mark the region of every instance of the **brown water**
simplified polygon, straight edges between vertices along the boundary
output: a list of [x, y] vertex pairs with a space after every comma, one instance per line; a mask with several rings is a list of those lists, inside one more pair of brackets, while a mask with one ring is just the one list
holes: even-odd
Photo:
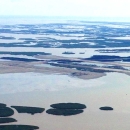
[[[102, 77], [97, 79], [99, 82], [102, 81], [105, 83], [93, 87], [75, 88], [70, 88], [64, 89], [57, 91], [46, 91], [40, 90], [42, 91], [21, 92], [4, 94], [0, 94], [0, 102], [6, 103], [10, 106], [11, 105], [20, 105], [29, 106], [44, 107], [46, 110], [51, 107], [49, 106], [54, 103], [65, 102], [74, 102], [86, 104], [87, 108], [84, 111], [84, 113], [78, 115], [65, 117], [63, 116], [55, 116], [47, 114], [44, 112], [41, 114], [30, 115], [28, 114], [18, 114], [16, 111], [13, 117], [17, 119], [18, 120], [18, 124], [25, 124], [36, 125], [40, 127], [40, 130], [88, 130], [86, 129], [93, 130], [129, 130], [130, 126], [129, 122], [130, 118], [130, 77], [124, 74], [114, 73], [108, 73], [107, 76]], [[98, 108], [102, 106], [110, 106], [114, 108], [114, 110], [110, 112], [106, 111], [102, 111]], [[79, 85], [78, 80], [77, 81], [77, 85]], [[93, 82], [93, 80], [90, 81]]]

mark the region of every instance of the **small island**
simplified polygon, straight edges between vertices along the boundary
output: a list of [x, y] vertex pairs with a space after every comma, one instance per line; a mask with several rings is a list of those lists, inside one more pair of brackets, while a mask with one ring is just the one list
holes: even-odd
[[0, 108], [5, 107], [6, 107], [6, 104], [0, 103]]
[[5, 106], [6, 107], [1, 106], [3, 107], [0, 107], [0, 117], [8, 117], [13, 115], [14, 113], [14, 111], [12, 109]]
[[0, 130], [35, 130], [40, 128], [36, 126], [24, 125], [0, 125]]
[[17, 122], [17, 120], [13, 118], [0, 118], [0, 124], [5, 123]]
[[85, 52], [81, 52], [78, 54], [85, 54]]
[[71, 109], [73, 110], [67, 109], [48, 109], [46, 112], [46, 113], [54, 115], [58, 115], [67, 116], [76, 115], [84, 112], [82, 111], [84, 110], [77, 110], [73, 109], [75, 110]]
[[67, 116], [76, 115], [84, 112], [83, 111], [82, 109], [85, 109], [87, 107], [83, 104], [77, 103], [58, 103], [56, 104], [49, 105], [54, 109], [48, 109], [46, 112], [46, 113], [54, 115], [58, 115]]
[[66, 51], [61, 54], [76, 54], [73, 52], [66, 52]]
[[110, 111], [114, 109], [112, 107], [105, 106], [103, 107], [98, 108], [101, 110]]
[[11, 106], [11, 107], [16, 109], [18, 112], [19, 113], [26, 113], [34, 115], [34, 114], [38, 113], [42, 113], [45, 109], [44, 108], [34, 107], [20, 106]]
[[49, 105], [53, 108], [60, 109], [85, 109], [87, 107], [83, 104], [77, 103], [57, 103], [59, 104], [55, 104]]
[[31, 59], [25, 58], [13, 57], [1, 57], [0, 59], [8, 60], [17, 61], [32, 62], [40, 61], [44, 61], [43, 60]]
[[12, 37], [0, 36], [0, 39], [7, 40], [15, 40], [17, 38]]
[[51, 55], [51, 53], [41, 52], [12, 52], [14, 51], [8, 52], [4, 51], [0, 51], [0, 54], [4, 54], [15, 55], [22, 55], [31, 56], [44, 55]]

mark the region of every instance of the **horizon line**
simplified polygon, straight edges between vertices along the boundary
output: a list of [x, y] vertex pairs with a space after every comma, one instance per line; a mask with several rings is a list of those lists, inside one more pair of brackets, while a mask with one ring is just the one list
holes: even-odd
[[[49, 19], [50, 17], [50, 20], [77, 20], [86, 21], [91, 22], [89, 21], [96, 22], [130, 22], [130, 17], [114, 17], [100, 16], [54, 16], [40, 15], [0, 15], [0, 18], [17, 18], [15, 19], [20, 18], [41, 18], [45, 19], [43, 18], [47, 19], [45, 18]], [[58, 18], [60, 19], [57, 19]]]

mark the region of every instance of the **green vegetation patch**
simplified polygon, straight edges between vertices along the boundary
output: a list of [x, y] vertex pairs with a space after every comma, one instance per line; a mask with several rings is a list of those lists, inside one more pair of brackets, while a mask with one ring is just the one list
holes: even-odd
[[0, 125], [0, 130], [35, 130], [40, 128], [36, 126], [22, 125]]
[[19, 113], [25, 113], [32, 114], [32, 115], [37, 113], [41, 113], [46, 109], [42, 108], [34, 107], [20, 106], [12, 106], [10, 107], [15, 108], [18, 112]]
[[76, 115], [84, 112], [82, 111], [84, 110], [77, 110], [63, 109], [48, 109], [46, 112], [46, 113], [54, 115], [60, 115], [67, 116]]
[[41, 61], [43, 60], [32, 59], [24, 58], [12, 57], [1, 57], [1, 59], [9, 60], [16, 61], [31, 62]]
[[64, 52], [61, 54], [76, 54], [73, 52]]
[[13, 118], [0, 118], [0, 123], [7, 123], [16, 122], [17, 120]]
[[9, 40], [13, 40], [17, 38], [11, 37], [0, 36], [0, 39]]
[[101, 110], [104, 110], [109, 111], [114, 109], [111, 107], [106, 106], [98, 108]]
[[52, 108], [61, 109], [85, 109], [86, 107], [86, 105], [78, 103], [59, 103], [57, 104], [52, 104], [51, 106]]
[[15, 113], [14, 112], [11, 108], [5, 107], [1, 106], [3, 107], [0, 107], [0, 117], [6, 117], [11, 116]]
[[6, 104], [0, 103], [0, 109], [2, 107], [6, 107]]
[[0, 54], [4, 54], [17, 55], [25, 55], [30, 56], [43, 55], [51, 55], [51, 53], [39, 52], [11, 52], [1, 51]]

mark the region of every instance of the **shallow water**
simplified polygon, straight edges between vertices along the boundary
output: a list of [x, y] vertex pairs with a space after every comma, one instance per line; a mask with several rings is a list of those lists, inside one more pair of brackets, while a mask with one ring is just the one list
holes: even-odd
[[0, 74], [0, 90], [1, 88], [0, 94], [11, 93], [25, 92], [40, 91], [57, 91], [82, 88], [102, 88], [100, 87], [106, 88], [106, 87], [114, 89], [116, 87], [120, 88], [121, 87], [128, 87], [130, 83], [130, 77], [125, 74], [117, 73], [107, 73], [107, 76], [104, 76], [96, 79], [82, 80], [84, 79], [75, 78], [70, 76], [58, 74], [46, 74], [29, 72], [27, 73], [16, 73]]
[[[67, 57], [82, 58], [88, 58], [94, 55], [104, 55], [103, 53], [100, 53], [96, 51], [94, 51], [98, 49], [90, 48], [81, 48], [83, 49], [77, 48], [72, 48], [68, 49], [64, 48], [44, 48], [40, 47], [42, 48], [28, 47], [8, 47], [10, 48], [4, 47], [0, 47], [0, 51], [5, 51], [10, 52], [8, 51], [21, 52], [40, 52], [51, 53], [53, 55]], [[126, 57], [129, 56], [129, 53], [105, 53], [105, 55], [123, 56], [125, 57], [126, 55]], [[69, 55], [65, 54], [61, 54], [64, 52], [73, 52], [76, 54]], [[82, 52], [84, 52], [84, 54], [79, 54]], [[115, 49], [120, 49], [118, 48], [114, 48]], [[111, 49], [113, 49], [113, 48], [108, 48]], [[124, 49], [124, 47], [121, 48]], [[126, 48], [129, 49], [129, 48], [130, 47]], [[105, 48], [107, 49], [109, 49], [107, 48]]]
[[[21, 58], [32, 59], [36, 59], [36, 58], [32, 56], [22, 55], [16, 55], [4, 54], [0, 54], [0, 58], [5, 57], [12, 57]], [[2, 59], [1, 58], [1, 60], [2, 60]]]
[[[85, 109], [84, 113], [74, 116], [66, 117], [49, 115], [45, 113], [33, 115], [23, 114], [19, 114], [15, 111], [14, 117], [19, 121], [11, 124], [19, 124], [36, 125], [40, 127], [40, 130], [130, 130], [130, 122], [129, 124], [130, 116], [130, 76], [124, 74], [118, 73], [107, 73], [106, 76], [95, 79], [86, 80], [75, 78], [70, 76], [57, 74], [53, 74], [31, 73], [11, 73], [9, 74], [0, 74], [0, 102], [5, 103], [9, 106], [14, 105], [18, 105], [38, 107], [44, 107], [46, 110], [50, 108], [50, 105], [54, 103], [67, 102], [73, 102], [82, 103], [87, 105], [87, 109]], [[55, 36], [53, 33], [48, 35], [46, 33], [32, 34], [27, 34], [1, 33], [1, 35], [9, 37], [11, 36], [17, 38], [14, 40], [0, 40], [0, 44], [3, 43], [14, 42], [20, 44], [26, 45], [28, 47], [0, 47], [0, 51], [28, 52], [43, 52], [52, 53], [52, 55], [67, 57], [86, 58], [90, 57], [94, 55], [105, 55], [98, 52], [94, 50], [100, 49], [102, 48], [72, 48], [68, 49], [64, 48], [53, 48], [31, 47], [31, 45], [35, 45], [38, 43], [36, 41], [28, 43], [18, 43], [25, 41], [18, 38], [33, 38], [40, 41], [41, 36], [46, 43], [49, 38], [54, 38], [59, 40], [68, 40], [73, 39], [77, 40], [84, 39], [93, 40], [86, 43], [90, 45], [97, 45], [96, 41], [93, 41], [96, 37], [96, 40], [104, 40], [104, 36], [99, 38], [95, 36], [102, 36], [98, 30], [102, 26], [106, 26], [113, 29], [120, 28], [129, 28], [130, 26], [129, 24], [125, 24], [101, 23], [96, 23], [75, 21], [71, 21], [59, 19], [58, 22], [56, 19], [50, 20], [46, 18], [38, 18], [40, 19], [33, 18], [29, 19], [29, 18], [23, 19], [25, 18], [7, 18], [0, 18], [0, 26], [2, 29], [4, 24], [10, 25], [12, 24], [14, 26], [6, 27], [6, 29], [16, 30], [14, 31], [26, 30], [22, 26], [17, 24], [35, 24], [34, 28], [35, 29], [46, 29], [55, 30], [63, 32], [68, 31], [72, 31], [76, 33], [72, 34], [63, 33], [63, 36], [58, 32]], [[111, 35], [115, 35], [114, 31], [113, 30], [106, 32], [107, 31], [102, 32], [107, 34], [106, 38], [110, 43], [115, 44], [117, 43], [122, 44], [119, 40], [128, 40], [130, 39], [129, 35], [124, 37], [124, 31], [122, 31], [123, 36], [118, 36], [122, 33], [118, 33], [116, 37]], [[68, 25], [60, 29], [56, 26], [51, 27], [44, 27], [36, 24], [43, 24], [46, 23], [67, 23]], [[114, 108], [114, 111], [108, 112], [98, 110], [103, 106], [110, 106]], [[104, 53], [106, 55], [129, 56], [129, 53]], [[115, 47], [107, 48], [107, 45], [105, 49], [129, 49], [130, 47]], [[93, 34], [85, 34], [85, 32], [77, 33], [74, 31], [83, 31], [85, 28]], [[64, 52], [74, 52], [75, 54], [71, 55], [61, 54]], [[15, 57], [28, 58], [34, 58], [30, 57], [21, 55]], [[91, 63], [89, 64], [95, 64], [99, 66], [103, 66], [103, 64]], [[85, 25], [97, 25], [94, 27], [88, 26]], [[0, 56], [13, 56], [11, 55], [0, 55]], [[45, 67], [52, 67], [47, 65], [43, 65]], [[125, 67], [129, 69], [129, 65]], [[96, 33], [95, 27], [98, 32]], [[58, 45], [62, 43], [59, 42]], [[42, 67], [42, 65], [37, 66]], [[57, 42], [53, 44], [57, 44]], [[79, 54], [82, 52], [83, 54]]]
[[[4, 84], [8, 86], [2, 86], [6, 87], [8, 92], [5, 94], [0, 93], [0, 102], [6, 103], [10, 106], [11, 105], [19, 105], [30, 106], [43, 107], [49, 109], [51, 104], [55, 103], [64, 102], [73, 102], [82, 103], [87, 105], [87, 109], [84, 110], [84, 113], [74, 116], [65, 117], [61, 116], [57, 116], [49, 115], [45, 113], [32, 115], [24, 114], [18, 114], [16, 111], [13, 117], [18, 119], [18, 124], [23, 124], [38, 125], [40, 128], [40, 130], [46, 129], [47, 130], [67, 130], [79, 130], [79, 129], [83, 130], [87, 129], [92, 130], [98, 129], [103, 130], [116, 130], [114, 129], [123, 130], [121, 129], [129, 130], [130, 126], [129, 122], [130, 114], [129, 116], [130, 106], [129, 102], [130, 98], [130, 77], [124, 74], [116, 73], [109, 73], [105, 76], [97, 79], [87, 80], [82, 80], [82, 84], [80, 84], [80, 79], [59, 75], [50, 75], [49, 79], [48, 75], [33, 73], [27, 73], [25, 77], [26, 78], [20, 77], [22, 74], [11, 74], [8, 76], [14, 76], [11, 82], [6, 75], [1, 75], [0, 83], [2, 79], [6, 79]], [[114, 108], [114, 111], [108, 112], [99, 110], [99, 107], [108, 105]], [[57, 91], [44, 91], [44, 84], [47, 88], [50, 83], [53, 88], [59, 89]], [[66, 79], [68, 80], [69, 77], [71, 80], [71, 85], [65, 88]], [[39, 81], [39, 86], [43, 86], [38, 90], [33, 89], [38, 86], [37, 82], [38, 83]], [[57, 78], [64, 81], [62, 85]], [[25, 86], [28, 92], [22, 91]], [[31, 79], [33, 79], [33, 83], [27, 82]], [[7, 87], [11, 87], [10, 91], [9, 92]], [[10, 93], [14, 89], [14, 93]], [[26, 84], [22, 84], [23, 81]], [[19, 87], [19, 90], [16, 88]], [[15, 76], [17, 75], [17, 79]], [[27, 83], [29, 83], [28, 85], [27, 87]], [[85, 85], [83, 86], [80, 85]], [[30, 90], [31, 87], [31, 92]]]
[[54, 74], [48, 75], [50, 74], [31, 73], [11, 73], [7, 74], [0, 74], [0, 87], [1, 91], [0, 93], [13, 93], [22, 92], [39, 91], [57, 91], [72, 88], [80, 88], [91, 87], [95, 87], [99, 86], [105, 82], [101, 81], [96, 80], [98, 79], [84, 80], [76, 78], [73, 78], [66, 75], [58, 75]]

